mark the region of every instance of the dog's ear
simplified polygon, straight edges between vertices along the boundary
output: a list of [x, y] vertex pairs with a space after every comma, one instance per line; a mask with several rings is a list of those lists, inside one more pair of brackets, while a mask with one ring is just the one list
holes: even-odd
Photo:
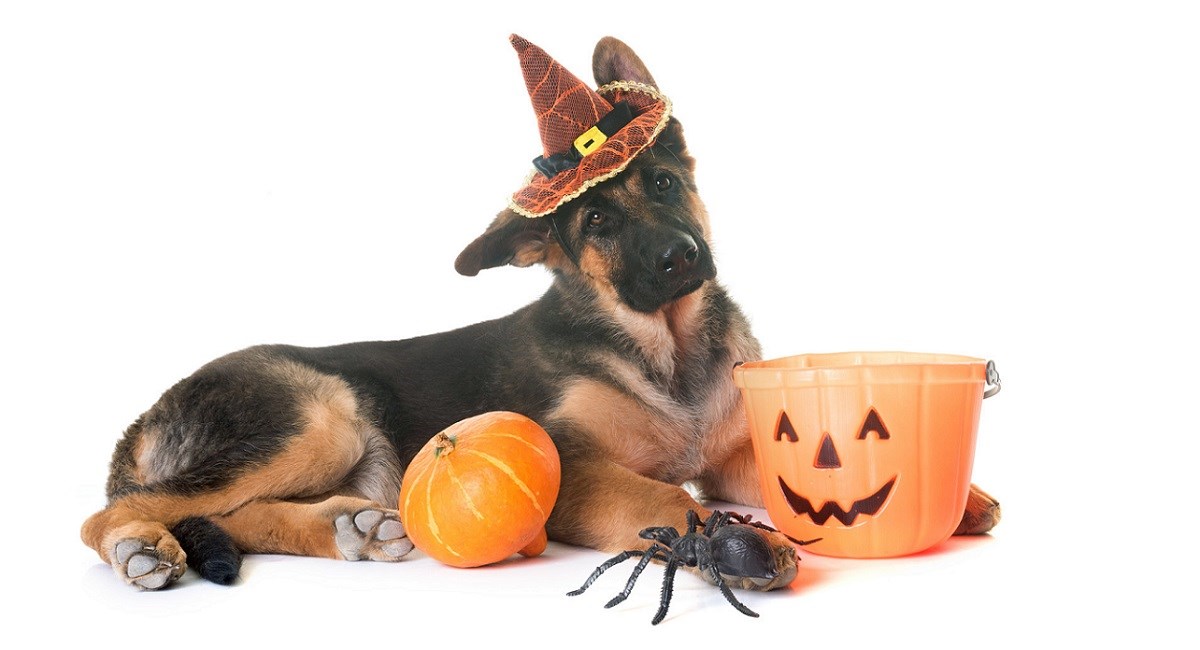
[[455, 269], [464, 276], [476, 276], [480, 270], [509, 264], [522, 268], [545, 260], [550, 233], [546, 218], [525, 218], [510, 210], [501, 212], [483, 234], [473, 241], [460, 253], [455, 262]]
[[682, 126], [678, 119], [672, 116], [663, 130], [656, 139], [655, 146], [661, 146], [669, 150], [677, 160], [694, 172], [695, 166], [695, 161], [688, 152]]
[[593, 73], [598, 87], [616, 81], [632, 81], [646, 84], [658, 89], [657, 84], [642, 61], [629, 46], [614, 37], [606, 36], [597, 43], [593, 57]]

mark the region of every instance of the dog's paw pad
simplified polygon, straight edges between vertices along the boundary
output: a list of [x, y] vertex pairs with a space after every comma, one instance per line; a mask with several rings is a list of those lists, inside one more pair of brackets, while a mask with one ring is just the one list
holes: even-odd
[[405, 536], [405, 531], [403, 526], [399, 520], [387, 520], [380, 524], [377, 531], [377, 538], [384, 541], [397, 539]]
[[368, 533], [380, 522], [385, 513], [375, 510], [364, 510], [354, 517], [355, 526], [363, 533]]
[[139, 587], [146, 590], [156, 590], [160, 589], [170, 582], [174, 580], [169, 571], [157, 571], [135, 581], [134, 584]]
[[335, 541], [346, 560], [359, 560], [358, 551], [363, 543], [363, 534], [353, 526], [352, 518], [348, 515], [340, 515], [335, 520]]
[[120, 541], [115, 547], [114, 554], [119, 564], [127, 564], [132, 556], [139, 551], [146, 547], [146, 543], [142, 540], [138, 539], [128, 539]]
[[126, 571], [129, 578], [139, 578], [153, 571], [158, 565], [157, 559], [147, 555], [141, 554], [135, 554], [126, 563]]
[[368, 509], [352, 514], [343, 514], [336, 517], [334, 522], [336, 543], [343, 556], [348, 560], [396, 561], [412, 550], [413, 546], [406, 536], [405, 530], [395, 510]]
[[386, 543], [381, 546], [382, 551], [391, 557], [398, 559], [410, 552], [414, 547], [411, 541], [406, 538], [400, 540]]
[[155, 590], [160, 589], [175, 581], [184, 573], [186, 566], [186, 556], [173, 539], [160, 539], [157, 546], [141, 538], [127, 538], [119, 541], [112, 546], [113, 569], [126, 583], [143, 590]]

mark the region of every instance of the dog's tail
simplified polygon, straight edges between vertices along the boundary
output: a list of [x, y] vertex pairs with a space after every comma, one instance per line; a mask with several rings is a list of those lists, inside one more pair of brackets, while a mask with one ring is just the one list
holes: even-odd
[[238, 576], [241, 564], [241, 554], [229, 534], [211, 520], [204, 517], [189, 517], [176, 524], [170, 531], [178, 541], [186, 555], [188, 565], [205, 579], [221, 585], [230, 585]]

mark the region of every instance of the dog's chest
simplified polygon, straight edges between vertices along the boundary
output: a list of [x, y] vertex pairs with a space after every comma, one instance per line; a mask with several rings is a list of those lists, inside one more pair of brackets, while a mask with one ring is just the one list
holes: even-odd
[[745, 435], [745, 420], [739, 393], [732, 380], [732, 361], [745, 351], [735, 348], [708, 354], [705, 358], [679, 358], [672, 375], [666, 375], [639, 363], [616, 357], [603, 359], [601, 372], [571, 381], [554, 415], [556, 419], [566, 420], [597, 449], [614, 461], [645, 476], [677, 484], [696, 477], [724, 459], [715, 457]]
[[727, 447], [723, 439], [744, 435], [744, 417], [739, 393], [727, 372], [709, 376], [703, 385], [675, 397], [664, 392], [660, 393], [660, 401], [642, 405], [648, 414], [646, 428], [640, 431], [627, 431], [626, 435], [646, 439], [646, 444], [657, 448], [657, 454], [639, 464], [636, 459], [628, 458], [622, 460], [644, 474], [665, 482], [677, 484], [697, 477], [712, 465], [722, 460], [712, 457], [711, 450]]
[[704, 450], [711, 446], [706, 439], [714, 435], [728, 435], [735, 422], [744, 421], [738, 396], [732, 382], [720, 381], [714, 383], [701, 399], [678, 401], [665, 392], [639, 382], [619, 386], [593, 379], [580, 379], [571, 383], [552, 418], [566, 421], [608, 457], [638, 473], [662, 480], [685, 480], [696, 477], [705, 465]]

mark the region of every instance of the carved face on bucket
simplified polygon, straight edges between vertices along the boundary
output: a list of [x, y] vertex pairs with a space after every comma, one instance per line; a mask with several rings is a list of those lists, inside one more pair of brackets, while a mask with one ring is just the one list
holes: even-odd
[[892, 557], [925, 551], [948, 539], [962, 519], [969, 489], [985, 376], [984, 362], [973, 358], [888, 352], [854, 352], [796, 356], [735, 366], [734, 380], [742, 390], [753, 441], [763, 499], [773, 523], [793, 540], [821, 540], [808, 548], [812, 553], [840, 557]]
[[[813, 452], [812, 475], [792, 478], [795, 485], [809, 486], [807, 490], [794, 488], [784, 476], [778, 476], [778, 483], [787, 504], [797, 516], [809, 518], [815, 525], [852, 527], [880, 514], [887, 505], [899, 478], [899, 467], [892, 467], [890, 479], [863, 492], [849, 493], [846, 484], [854, 482], [841, 480], [841, 473], [859, 474], [866, 471], [868, 466], [876, 467], [892, 460], [886, 449], [892, 436], [876, 409], [872, 407], [865, 416], [861, 427], [850, 435], [835, 436], [825, 432]], [[774, 439], [783, 444], [801, 444], [787, 413], [781, 412]], [[826, 488], [818, 493], [812, 486], [821, 486]], [[871, 452], [875, 458], [867, 458]]]

